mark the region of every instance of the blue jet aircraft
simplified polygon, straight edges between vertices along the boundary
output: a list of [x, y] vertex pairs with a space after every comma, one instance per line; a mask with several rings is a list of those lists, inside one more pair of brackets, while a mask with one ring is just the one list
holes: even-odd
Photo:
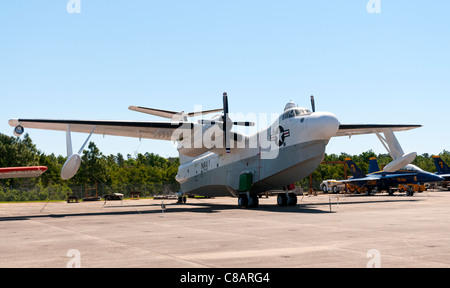
[[440, 176], [444, 178], [446, 182], [447, 181], [450, 181], [450, 169], [448, 165], [438, 156], [433, 156], [433, 157], [437, 171], [435, 174]]
[[[361, 187], [367, 188], [366, 196], [370, 194], [377, 187], [377, 191], [386, 190], [388, 191], [389, 195], [393, 195], [394, 190], [391, 187], [397, 187], [401, 184], [419, 184], [445, 181], [442, 177], [432, 173], [424, 171], [416, 166], [411, 164], [407, 165], [403, 169], [393, 172], [380, 171], [375, 158], [372, 158], [371, 161], [368, 175], [361, 171], [351, 158], [346, 158], [347, 165], [354, 176], [343, 182], [352, 184]], [[406, 196], [413, 196], [414, 194], [413, 188], [406, 192]]]

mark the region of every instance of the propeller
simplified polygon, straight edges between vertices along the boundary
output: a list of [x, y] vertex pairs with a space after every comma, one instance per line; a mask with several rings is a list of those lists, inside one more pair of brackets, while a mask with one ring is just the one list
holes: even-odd
[[237, 121], [233, 122], [229, 117], [228, 97], [226, 92], [224, 92], [223, 95], [223, 115], [221, 120], [203, 120], [203, 119], [198, 121], [199, 124], [212, 125], [218, 124], [225, 133], [224, 134], [224, 139], [226, 151], [226, 153], [230, 153], [231, 152], [230, 141], [230, 134], [229, 134], [233, 125], [242, 126], [254, 126], [255, 124], [254, 122], [244, 121]]
[[314, 97], [315, 96], [311, 95], [311, 100], [312, 112], [315, 112], [315, 102]]

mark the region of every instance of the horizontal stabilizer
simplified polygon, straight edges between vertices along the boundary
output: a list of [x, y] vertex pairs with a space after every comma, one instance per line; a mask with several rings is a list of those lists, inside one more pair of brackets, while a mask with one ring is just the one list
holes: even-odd
[[212, 113], [216, 113], [221, 111], [223, 110], [222, 108], [195, 112], [191, 112], [185, 113], [184, 111], [178, 112], [166, 110], [136, 106], [129, 106], [129, 110], [157, 116], [169, 119], [178, 120], [182, 120], [182, 118], [187, 117], [192, 117], [199, 116]]

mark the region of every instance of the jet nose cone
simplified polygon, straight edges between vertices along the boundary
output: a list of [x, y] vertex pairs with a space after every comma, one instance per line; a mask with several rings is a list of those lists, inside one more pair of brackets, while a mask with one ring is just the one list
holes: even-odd
[[327, 112], [314, 112], [309, 116], [308, 123], [308, 128], [310, 136], [314, 140], [325, 139], [329, 139], [337, 134], [340, 124], [338, 120], [334, 114]]
[[444, 182], [445, 181], [445, 177], [444, 179], [443, 177], [438, 175], [432, 174], [435, 178], [436, 179], [435, 182]]
[[429, 172], [425, 172], [425, 173], [421, 179], [419, 176], [419, 180], [422, 182], [428, 182], [432, 183], [437, 182], [442, 182], [446, 179], [440, 176]]

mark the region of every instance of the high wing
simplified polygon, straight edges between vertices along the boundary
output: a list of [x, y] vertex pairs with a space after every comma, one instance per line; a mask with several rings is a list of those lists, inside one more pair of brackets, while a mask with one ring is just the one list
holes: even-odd
[[[415, 125], [409, 124], [405, 125], [399, 124], [340, 124], [338, 131], [335, 136], [347, 136], [369, 134], [375, 134], [379, 139], [393, 160], [392, 162], [385, 166], [384, 171], [389, 172], [394, 172], [407, 165], [412, 163], [418, 153], [412, 152], [405, 154], [393, 131], [405, 131], [422, 127], [422, 125]], [[380, 135], [384, 133], [384, 137]]]
[[422, 125], [412, 125], [390, 124], [340, 124], [339, 129], [336, 136], [345, 136], [358, 135], [376, 133], [383, 133], [386, 129], [390, 129], [393, 131], [405, 131], [413, 129], [422, 127]]
[[[201, 133], [204, 125], [190, 122], [178, 121], [131, 121], [109, 120], [66, 120], [44, 119], [12, 119], [8, 121], [11, 126], [22, 131], [14, 134], [19, 135], [23, 133], [23, 128], [28, 128], [59, 131], [87, 133], [105, 135], [119, 136], [172, 141], [179, 141], [183, 140], [183, 148], [178, 151], [186, 156], [195, 157], [212, 150], [212, 147], [197, 146], [194, 142], [196, 131]], [[247, 140], [247, 136], [237, 132], [230, 131], [230, 141], [233, 142], [233, 147], [241, 147], [237, 144]], [[218, 147], [220, 148], [213, 151], [220, 154], [225, 152], [225, 147]]]
[[177, 129], [181, 129], [192, 130], [195, 124], [190, 122], [153, 121], [131, 121], [109, 120], [65, 120], [43, 119], [9, 119], [9, 124], [14, 127], [21, 126], [25, 128], [30, 128], [61, 131], [67, 131], [69, 124], [71, 132], [91, 133], [95, 127], [94, 134], [120, 136], [164, 140], [173, 140], [171, 139], [173, 132]]
[[386, 129], [390, 129], [393, 131], [405, 131], [413, 129], [422, 127], [422, 125], [405, 125], [397, 124], [399, 125], [393, 124], [340, 124], [339, 129], [336, 136], [345, 136], [358, 135], [376, 133], [383, 133]]

